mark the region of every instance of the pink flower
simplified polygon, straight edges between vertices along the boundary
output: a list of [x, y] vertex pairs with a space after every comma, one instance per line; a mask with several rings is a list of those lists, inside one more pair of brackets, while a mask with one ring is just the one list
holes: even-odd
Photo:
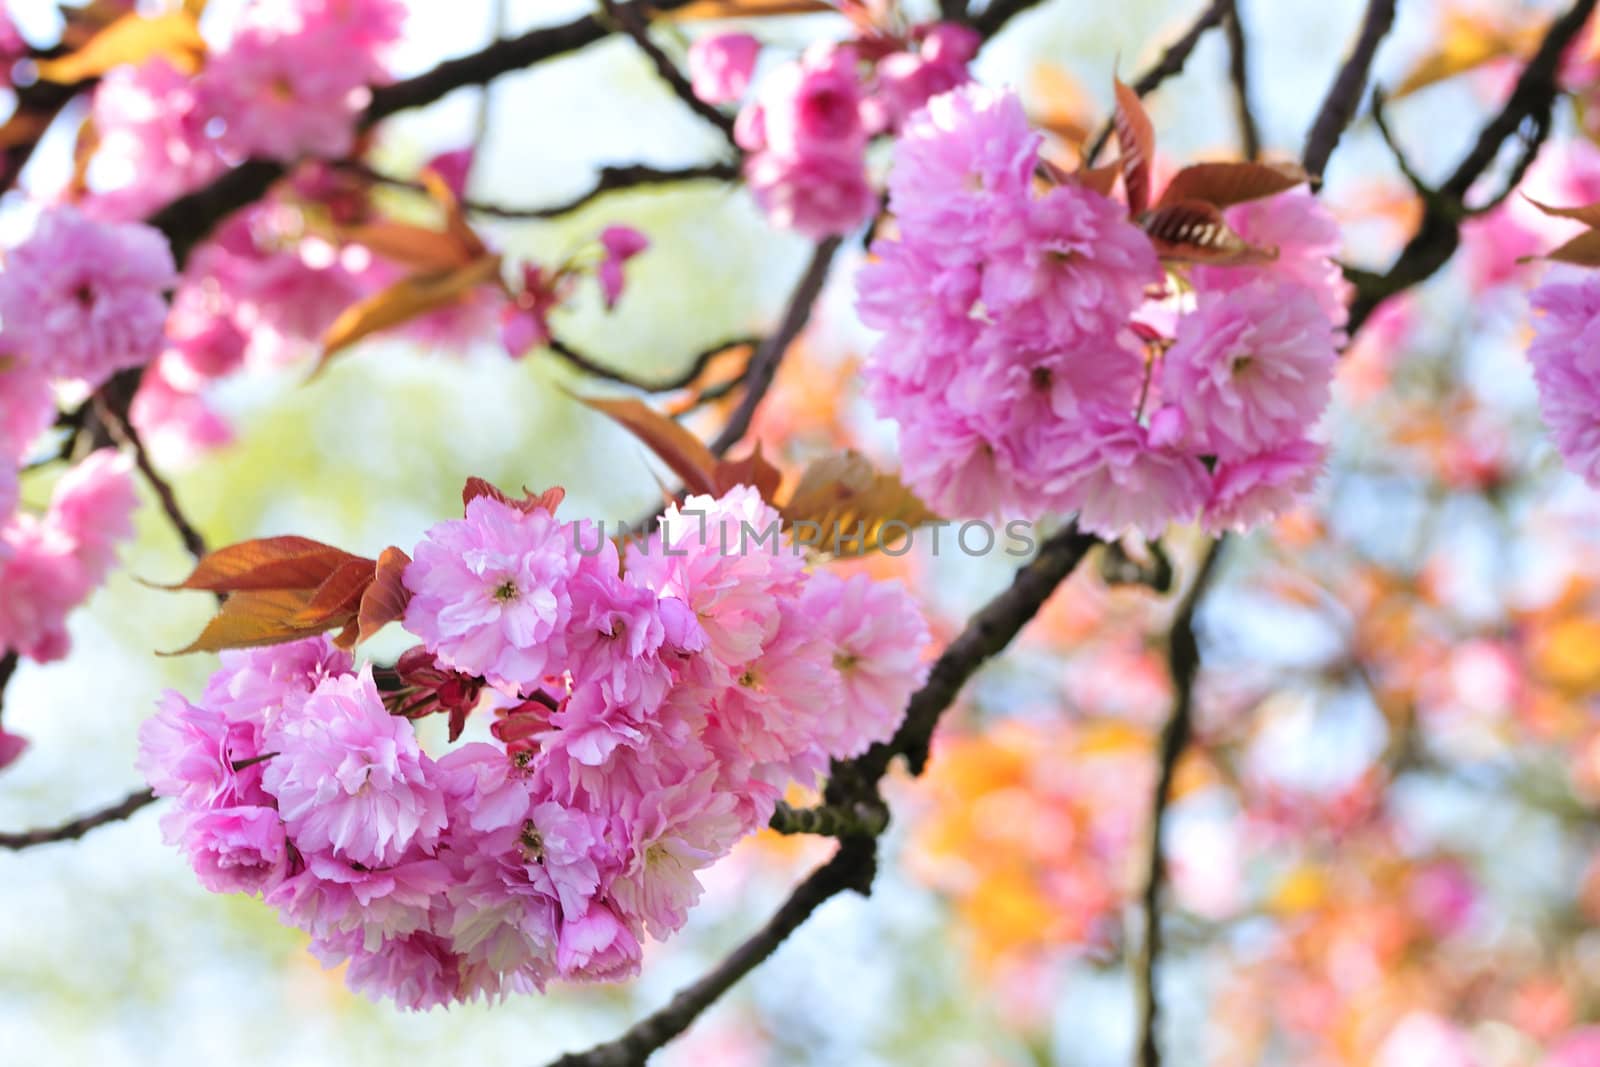
[[983, 277], [982, 298], [987, 316], [1015, 334], [1049, 336], [1059, 347], [1076, 335], [1096, 335], [1120, 329], [1142, 300], [1145, 287], [1160, 281], [1162, 274], [1153, 246], [1143, 232], [1127, 221], [1124, 207], [1088, 188], [1068, 184], [1029, 202], [1014, 243], [992, 247]]
[[856, 55], [848, 48], [830, 47], [809, 51], [800, 61], [783, 64], [764, 80], [760, 91], [765, 145], [764, 151], [785, 159], [793, 160], [824, 155], [839, 155], [854, 159], [859, 158], [868, 135], [861, 116], [862, 88], [856, 70]]
[[129, 540], [134, 534], [132, 515], [139, 502], [131, 479], [132, 459], [111, 449], [102, 449], [87, 456], [64, 474], [54, 488], [48, 518], [51, 525], [72, 543], [74, 556], [82, 569], [83, 578], [92, 586], [98, 586], [115, 562], [118, 542]]
[[529, 692], [545, 674], [560, 672], [561, 640], [572, 607], [567, 583], [579, 565], [573, 534], [543, 508], [525, 512], [487, 497], [477, 497], [467, 506], [465, 519], [436, 524], [416, 547], [403, 580], [413, 594], [403, 622], [445, 665], [470, 674], [478, 674], [508, 693]]
[[783, 599], [798, 592], [803, 578], [803, 562], [797, 551], [780, 540], [781, 517], [751, 486], [737, 486], [718, 498], [696, 495], [664, 511], [660, 533], [645, 544], [628, 546], [628, 575], [664, 596], [678, 598], [689, 606], [705, 631], [708, 654], [732, 674], [755, 657], [777, 632]]
[[1244, 458], [1218, 463], [1211, 491], [1202, 516], [1202, 525], [1209, 534], [1220, 535], [1225, 529], [1243, 533], [1285, 513], [1304, 495], [1312, 490], [1323, 466], [1324, 448], [1308, 440], [1296, 440], [1267, 452]]
[[1566, 464], [1593, 486], [1600, 486], [1600, 346], [1600, 277], [1590, 274], [1575, 282], [1546, 281], [1530, 294], [1536, 335], [1528, 353], [1538, 391], [1540, 411]]
[[744, 172], [753, 196], [773, 225], [816, 239], [848, 233], [867, 220], [877, 207], [877, 198], [867, 179], [864, 156], [843, 154], [821, 153], [791, 157], [768, 151], [748, 156]]
[[624, 285], [623, 267], [626, 262], [649, 247], [649, 241], [642, 233], [630, 227], [615, 225], [604, 228], [600, 236], [600, 242], [604, 251], [604, 256], [597, 269], [597, 277], [601, 286], [606, 308], [612, 309], [621, 295]]
[[214, 179], [227, 165], [204, 130], [209, 116], [202, 106], [196, 80], [179, 72], [164, 57], [156, 56], [136, 66], [116, 66], [103, 77], [94, 91], [92, 117], [99, 139], [90, 174], [93, 195], [86, 207], [96, 216], [117, 220], [137, 220]]
[[426, 930], [420, 930], [398, 937], [384, 938], [376, 948], [369, 950], [359, 936], [350, 935], [312, 942], [311, 951], [329, 968], [348, 961], [345, 977], [350, 988], [376, 1002], [390, 996], [400, 1008], [410, 1011], [421, 1011], [467, 999], [461, 957], [452, 950], [449, 940]]
[[354, 663], [349, 653], [334, 646], [330, 638], [324, 635], [260, 648], [221, 651], [220, 666], [207, 682], [201, 703], [235, 722], [252, 722], [264, 729], [274, 728], [287, 709], [293, 714], [325, 679], [350, 675]]
[[564, 300], [562, 276], [548, 272], [534, 264], [525, 264], [523, 270], [523, 286], [511, 303], [502, 308], [501, 340], [508, 353], [516, 359], [535, 347], [547, 344], [551, 338], [549, 315]]
[[277, 812], [268, 807], [244, 806], [197, 811], [179, 808], [162, 821], [168, 843], [177, 845], [186, 853], [201, 885], [213, 893], [268, 893], [283, 881], [289, 865], [283, 824]]
[[29, 746], [29, 742], [27, 738], [0, 728], [0, 770], [4, 768], [17, 760]]
[[638, 974], [642, 951], [637, 938], [611, 907], [597, 900], [591, 903], [587, 912], [578, 919], [565, 922], [561, 928], [557, 959], [561, 975], [571, 980], [618, 981]]
[[1342, 236], [1339, 224], [1320, 198], [1301, 188], [1227, 208], [1224, 219], [1245, 241], [1256, 246], [1277, 249], [1272, 262], [1250, 266], [1198, 266], [1191, 271], [1191, 281], [1201, 291], [1221, 291], [1242, 287], [1262, 279], [1293, 283], [1311, 292], [1325, 316], [1336, 329], [1347, 323], [1351, 287], [1335, 259], [1342, 252]]
[[191, 460], [197, 454], [215, 448], [232, 440], [232, 430], [222, 417], [212, 410], [200, 393], [175, 386], [170, 375], [174, 366], [164, 356], [147, 368], [130, 408], [130, 419], [158, 465]]
[[1042, 137], [1029, 126], [1017, 95], [970, 84], [937, 97], [910, 119], [896, 143], [889, 177], [890, 209], [900, 224], [903, 237], [933, 250], [942, 264], [980, 259], [994, 239], [1007, 240], [1027, 206]]
[[360, 675], [326, 678], [294, 712], [279, 719], [267, 737], [276, 754], [267, 764], [262, 784], [276, 798], [291, 838], [302, 851], [332, 850], [337, 858], [371, 867], [394, 864], [411, 848], [431, 849], [446, 824], [444, 798], [434, 778], [432, 761], [421, 752], [409, 721], [389, 714], [381, 701], [369, 666]]
[[80, 379], [95, 387], [120, 369], [148, 362], [158, 354], [167, 308], [163, 293], [176, 282], [173, 259], [164, 237], [152, 228], [136, 223], [110, 224], [91, 221], [71, 207], [59, 207], [42, 214], [31, 237], [6, 255], [4, 272], [0, 272], [0, 319], [4, 322], [6, 340], [54, 379]]
[[293, 162], [305, 155], [336, 159], [347, 154], [354, 143], [356, 118], [362, 106], [369, 73], [367, 65], [352, 57], [336, 34], [316, 32], [283, 33], [264, 26], [248, 25], [236, 33], [226, 49], [210, 58], [200, 80], [204, 108], [224, 122], [220, 140], [228, 153]]
[[1541, 1063], [1541, 1067], [1600, 1067], [1600, 1026], [1586, 1026], [1571, 1031], [1554, 1044], [1545, 1058]]
[[729, 32], [707, 35], [695, 39], [688, 52], [688, 68], [695, 95], [710, 104], [725, 104], [739, 99], [748, 88], [761, 46], [759, 40], [750, 34]]
[[425, 169], [431, 170], [439, 176], [458, 199], [465, 197], [467, 184], [475, 158], [475, 149], [471, 146], [440, 153], [431, 158], [425, 165]]
[[1133, 529], [1149, 540], [1159, 537], [1169, 523], [1191, 521], [1208, 496], [1208, 473], [1196, 457], [1178, 451], [1150, 447], [1145, 430], [1125, 414], [1103, 410], [1091, 413], [1084, 423], [1077, 447], [1063, 459], [1062, 472], [1051, 487], [1052, 503], [1064, 509], [1077, 509], [1079, 528], [1105, 538], [1116, 538]]
[[964, 84], [969, 80], [967, 65], [976, 54], [982, 39], [972, 28], [952, 23], [937, 23], [924, 29], [920, 45], [916, 50], [892, 53], [876, 63], [870, 106], [882, 110], [882, 117], [872, 125], [880, 129], [897, 129], [930, 99]]
[[609, 890], [621, 911], [643, 925], [655, 937], [661, 940], [682, 927], [703, 889], [695, 874], [726, 854], [745, 831], [733, 796], [715, 789], [715, 771], [709, 769], [673, 784], [658, 786], [632, 800], [625, 812], [630, 844], [626, 865]]
[[35, 362], [16, 352], [8, 350], [11, 344], [9, 335], [0, 335], [0, 459], [15, 460], [26, 456], [33, 443], [49, 426], [57, 414], [54, 395], [46, 375]]
[[413, 856], [381, 869], [362, 868], [323, 852], [303, 852], [304, 867], [266, 893], [265, 902], [279, 911], [282, 920], [327, 943], [354, 936], [369, 950], [376, 950], [384, 941], [429, 929], [435, 908], [441, 906], [450, 883], [450, 871], [442, 860]]
[[273, 799], [262, 790], [263, 765], [259, 762], [236, 768], [263, 755], [261, 731], [255, 723], [230, 720], [220, 712], [192, 704], [170, 689], [161, 696], [156, 714], [141, 724], [136, 768], [159, 796], [179, 798], [187, 808], [197, 811], [239, 807], [270, 806]]
[[1227, 460], [1246, 457], [1299, 439], [1320, 417], [1327, 404], [1337, 354], [1332, 326], [1308, 290], [1296, 286], [1263, 281], [1217, 294], [1201, 294], [1197, 308], [1179, 320], [1175, 342], [1164, 357], [1162, 395], [1185, 411], [1193, 443], [1201, 451]]
[[921, 656], [930, 639], [926, 622], [905, 588], [897, 582], [878, 582], [861, 573], [844, 580], [825, 570], [811, 574], [799, 607], [811, 624], [829, 636], [833, 665], [843, 683], [843, 699], [831, 708], [822, 709], [824, 728], [816, 740], [832, 758], [850, 758], [862, 752], [873, 742], [887, 741], [902, 720], [911, 694], [921, 685], [928, 669]]

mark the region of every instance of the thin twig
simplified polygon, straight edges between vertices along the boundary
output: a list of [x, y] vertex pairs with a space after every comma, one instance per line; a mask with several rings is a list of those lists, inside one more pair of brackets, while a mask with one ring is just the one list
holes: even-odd
[[1552, 107], [1559, 92], [1558, 77], [1561, 58], [1595, 10], [1597, 0], [1577, 0], [1563, 15], [1552, 21], [1533, 57], [1526, 63], [1504, 107], [1485, 124], [1469, 152], [1436, 191], [1439, 195], [1426, 203], [1421, 225], [1390, 268], [1382, 274], [1358, 270], [1349, 272], [1358, 289], [1350, 310], [1349, 332], [1353, 335], [1383, 301], [1428, 279], [1452, 257], [1460, 242], [1460, 222], [1468, 192], [1497, 158], [1505, 142], [1531, 121], [1514, 175], [1527, 167], [1548, 135]]
[[728, 422], [709, 446], [713, 453], [721, 457], [745, 435], [772, 383], [787, 350], [808, 322], [816, 300], [825, 284], [835, 255], [841, 244], [841, 238], [831, 236], [816, 244], [811, 260], [791, 296], [779, 325], [758, 347], [747, 370], [741, 400]]
[[648, 381], [632, 377], [624, 372], [606, 365], [585, 354], [558, 338], [552, 338], [545, 346], [552, 352], [587, 374], [648, 393], [670, 392], [685, 388], [699, 378], [712, 359], [732, 348], [748, 345], [760, 345], [760, 338], [742, 337], [723, 342], [699, 352], [683, 371], [656, 381]]
[[1194, 616], [1221, 554], [1222, 539], [1209, 544], [1174, 619], [1169, 633], [1168, 662], [1174, 689], [1173, 709], [1161, 733], [1157, 751], [1158, 767], [1150, 820], [1142, 888], [1142, 936], [1132, 962], [1138, 1014], [1136, 1067], [1159, 1067], [1161, 1059], [1157, 1036], [1159, 1004], [1156, 988], [1156, 972], [1161, 953], [1160, 901], [1167, 868], [1161, 841], [1178, 763], [1192, 733], [1193, 688], [1200, 660], [1194, 630]]
[[849, 889], [866, 895], [871, 885], [876, 867], [876, 838], [855, 837], [843, 840], [833, 858], [812, 872], [794, 891], [763, 928], [737, 948], [702, 978], [680, 991], [664, 1008], [632, 1025], [621, 1037], [583, 1052], [568, 1054], [555, 1061], [550, 1067], [641, 1067], [652, 1053], [686, 1030], [696, 1018], [739, 980], [765, 960], [825, 901]]
[[1261, 151], [1259, 128], [1252, 105], [1249, 84], [1248, 42], [1240, 13], [1238, 0], [1232, 0], [1223, 24], [1229, 46], [1229, 73], [1241, 146], [1245, 158], [1253, 161], [1259, 158]]
[[20, 664], [20, 654], [14, 650], [8, 650], [0, 659], [0, 712], [3, 712], [5, 690]]
[[0, 849], [19, 850], [45, 844], [79, 839], [94, 829], [107, 824], [125, 819], [155, 801], [156, 797], [152, 790], [144, 789], [130, 794], [120, 802], [57, 826], [12, 833], [0, 833]]
[[728, 114], [697, 96], [691, 84], [675, 64], [649, 36], [647, 21], [635, 5], [618, 4], [615, 0], [601, 0], [603, 10], [623, 31], [649, 60], [661, 78], [690, 110], [721, 131], [728, 143], [737, 148], [734, 138], [734, 119]]
[[[1152, 91], [1168, 78], [1181, 73], [1188, 59], [1206, 32], [1221, 23], [1231, 8], [1234, 0], [1213, 0], [1178, 40], [1168, 47], [1156, 64], [1139, 76], [1130, 86], [1138, 96], [1143, 97]], [[1099, 156], [1114, 130], [1114, 123], [1109, 121], [1101, 129], [1088, 150], [1085, 159], [1091, 162]]]
[[156, 494], [163, 511], [190, 555], [198, 560], [208, 552], [205, 540], [185, 514], [177, 500], [173, 487], [154, 467], [143, 442], [130, 420], [97, 395], [93, 400], [95, 413], [115, 441], [132, 451], [137, 468]]
[[1369, 0], [1357, 41], [1332, 83], [1308, 135], [1302, 161], [1306, 171], [1319, 178], [1355, 112], [1363, 95], [1374, 56], [1380, 43], [1393, 25], [1397, 0]]
[[[713, 163], [685, 167], [665, 168], [642, 164], [633, 164], [602, 167], [593, 186], [569, 200], [543, 207], [520, 207], [497, 204], [469, 198], [462, 199], [461, 205], [467, 212], [505, 220], [548, 220], [570, 214], [611, 193], [644, 187], [704, 181], [732, 182], [739, 177], [739, 168], [733, 163]], [[341, 161], [337, 166], [341, 169], [378, 183], [419, 193], [426, 193], [423, 183], [382, 173], [359, 161]]]

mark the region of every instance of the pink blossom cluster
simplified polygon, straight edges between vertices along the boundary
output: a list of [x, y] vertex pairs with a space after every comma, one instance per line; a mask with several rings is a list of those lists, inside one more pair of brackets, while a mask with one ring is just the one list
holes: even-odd
[[1600, 277], [1590, 273], [1574, 279], [1561, 273], [1540, 285], [1530, 295], [1536, 333], [1528, 353], [1533, 370], [1541, 413], [1567, 466], [1593, 486], [1600, 487], [1600, 426], [1595, 413], [1600, 410], [1600, 338]]
[[[612, 980], [636, 973], [645, 937], [664, 938], [679, 928], [702, 891], [696, 874], [768, 820], [788, 783], [815, 784], [831, 757], [846, 757], [891, 734], [923, 672], [920, 655], [929, 635], [912, 601], [899, 585], [809, 571], [795, 548], [768, 537], [779, 516], [752, 488], [737, 487], [719, 498], [694, 497], [668, 510], [657, 533], [620, 551], [591, 522], [561, 522], [542, 500], [475, 495], [462, 517], [430, 528], [403, 574], [410, 597], [403, 624], [423, 641], [392, 669], [360, 669], [323, 639], [228, 654], [197, 705], [171, 692], [141, 732], [140, 768], [156, 791], [179, 801], [163, 825], [210, 890], [261, 893], [285, 920], [311, 933], [313, 953], [330, 965], [347, 960], [351, 986], [412, 1009], [541, 988], [550, 980]], [[419, 746], [410, 717], [448, 709], [454, 735], [477, 704], [493, 707], [492, 739], [465, 742], [435, 759]]]
[[[247, 368], [280, 367], [312, 356], [327, 330], [346, 308], [402, 279], [407, 268], [377, 256], [362, 244], [339, 244], [305, 231], [302, 207], [278, 198], [270, 198], [230, 217], [191, 257], [172, 302], [159, 355], [144, 375], [130, 415], [152, 450], [166, 462], [180, 460], [230, 440], [230, 426], [209, 407], [205, 394], [217, 381]], [[615, 224], [602, 230], [594, 247], [555, 268], [526, 264], [520, 289], [508, 290], [491, 281], [464, 294], [456, 302], [405, 323], [403, 335], [421, 344], [455, 351], [498, 331], [513, 357], [550, 340], [549, 315], [572, 297], [578, 280], [592, 273], [607, 309], [614, 307], [625, 287], [625, 264], [647, 248], [649, 241], [633, 228]], [[320, 188], [312, 175], [301, 182], [311, 195], [337, 197], [337, 190]]]
[[1170, 523], [1199, 519], [1208, 530], [1245, 529], [1281, 512], [1314, 483], [1323, 449], [1308, 436], [1327, 404], [1345, 316], [1343, 282], [1331, 257], [1338, 247], [1339, 228], [1310, 194], [1291, 192], [1229, 208], [1226, 218], [1246, 241], [1277, 247], [1276, 260], [1260, 265], [1195, 267], [1180, 284], [1166, 276], [1153, 244], [1118, 202], [1072, 180], [1036, 191], [1041, 136], [1031, 129], [1015, 95], [970, 85], [936, 97], [907, 123], [895, 149], [888, 191], [899, 234], [873, 245], [874, 260], [859, 275], [859, 308], [865, 322], [882, 333], [865, 367], [867, 394], [879, 414], [899, 422], [903, 475], [931, 506], [950, 515], [1076, 513], [1082, 528], [1110, 538], [1133, 530], [1154, 538]]
[[[904, 39], [872, 34], [850, 42], [821, 44], [772, 71], [763, 81], [755, 98], [740, 111], [735, 129], [736, 141], [748, 154], [743, 168], [753, 195], [773, 224], [816, 238], [846, 233], [870, 218], [879, 203], [868, 177], [866, 150], [872, 136], [893, 132], [932, 96], [968, 81], [967, 66], [981, 42], [974, 30], [954, 24], [938, 23], [916, 28]], [[747, 35], [730, 35], [698, 41], [690, 56], [695, 89], [713, 103], [736, 99], [749, 83], [759, 46]]]
[[65, 617], [100, 585], [115, 562], [117, 545], [133, 535], [132, 513], [137, 503], [128, 459], [109, 449], [95, 452], [64, 473], [56, 484], [48, 510], [42, 515], [7, 509], [8, 517], [0, 517], [0, 649], [43, 662], [63, 658], [69, 649]]
[[96, 193], [93, 209], [114, 218], [139, 218], [212, 180], [230, 164], [248, 156], [293, 162], [305, 156], [335, 158], [346, 156], [354, 143], [357, 118], [368, 97], [368, 87], [389, 80], [384, 54], [399, 39], [405, 8], [399, 0], [267, 0], [246, 5], [226, 41], [213, 48], [199, 74], [189, 78], [161, 56], [114, 69], [96, 88], [92, 115], [100, 139], [91, 176]]

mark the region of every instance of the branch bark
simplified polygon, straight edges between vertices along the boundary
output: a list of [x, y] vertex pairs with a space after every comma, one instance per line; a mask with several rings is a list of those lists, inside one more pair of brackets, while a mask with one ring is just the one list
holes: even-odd
[[1392, 27], [1397, 0], [1369, 0], [1359, 36], [1331, 86], [1308, 134], [1302, 162], [1306, 170], [1315, 177], [1320, 176], [1356, 110], [1366, 85], [1377, 48]]
[[45, 844], [79, 839], [100, 826], [125, 819], [157, 800], [153, 791], [146, 789], [132, 793], [117, 803], [57, 826], [18, 832], [0, 833], [0, 849], [19, 850]]
[[1552, 108], [1559, 91], [1558, 76], [1561, 58], [1596, 9], [1596, 0], [1578, 0], [1562, 15], [1551, 23], [1533, 57], [1527, 62], [1503, 108], [1484, 125], [1469, 152], [1436, 191], [1438, 195], [1425, 202], [1423, 218], [1415, 234], [1386, 273], [1352, 272], [1358, 290], [1350, 311], [1349, 331], [1352, 336], [1385, 300], [1428, 279], [1452, 257], [1460, 242], [1460, 220], [1470, 210], [1465, 203], [1467, 194], [1497, 158], [1503, 145], [1527, 122], [1534, 123], [1534, 132], [1524, 139], [1523, 154], [1512, 175], [1526, 169], [1549, 133]]
[[1157, 968], [1162, 950], [1160, 918], [1161, 895], [1168, 874], [1162, 839], [1177, 766], [1192, 734], [1193, 688], [1199, 665], [1199, 652], [1194, 630], [1194, 617], [1220, 557], [1222, 539], [1209, 544], [1169, 631], [1168, 662], [1174, 689], [1173, 709], [1161, 733], [1157, 751], [1158, 763], [1142, 884], [1141, 941], [1132, 962], [1138, 1017], [1136, 1067], [1159, 1067], [1161, 1060], [1158, 1039], [1159, 1000], [1156, 987]]

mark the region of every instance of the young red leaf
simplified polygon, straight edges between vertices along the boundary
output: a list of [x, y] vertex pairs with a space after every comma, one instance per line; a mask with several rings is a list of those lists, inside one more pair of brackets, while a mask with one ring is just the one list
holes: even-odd
[[720, 494], [737, 485], [749, 485], [756, 488], [765, 501], [773, 502], [782, 481], [782, 473], [764, 457], [759, 440], [750, 455], [741, 460], [723, 460], [717, 463], [715, 473], [716, 489]]
[[328, 627], [300, 625], [295, 621], [310, 603], [313, 591], [304, 589], [246, 590], [229, 596], [196, 639], [186, 647], [164, 655], [178, 655], [199, 651], [210, 652], [283, 643], [315, 635]]
[[524, 487], [522, 500], [515, 500], [492, 484], [484, 479], [473, 476], [468, 478], [463, 488], [462, 498], [464, 508], [479, 497], [486, 496], [527, 513], [537, 509], [545, 509], [553, 514], [564, 498], [565, 490], [560, 486], [555, 486], [536, 494]]
[[1524, 262], [1540, 259], [1586, 267], [1600, 266], [1600, 230], [1587, 230], [1543, 256], [1522, 257], [1518, 262]]
[[1549, 216], [1579, 221], [1590, 227], [1600, 226], [1600, 203], [1596, 203], [1573, 207], [1557, 207], [1546, 204], [1524, 194], [1526, 200], [1543, 213]]
[[1182, 201], [1155, 209], [1140, 221], [1163, 260], [1220, 265], [1239, 265], [1268, 262], [1276, 257], [1276, 250], [1259, 248], [1249, 245], [1228, 225], [1215, 205], [1201, 201]]
[[1218, 162], [1195, 164], [1184, 168], [1175, 175], [1163, 193], [1158, 205], [1164, 206], [1190, 200], [1207, 202], [1220, 208], [1277, 194], [1310, 181], [1311, 176], [1295, 163]]
[[60, 58], [41, 60], [35, 69], [40, 80], [64, 84], [72, 84], [98, 77], [119, 66], [136, 65], [158, 56], [167, 60], [180, 73], [193, 74], [199, 69], [206, 51], [206, 45], [193, 16], [183, 12], [146, 16], [130, 12], [107, 25], [77, 50]]
[[681, 478], [691, 494], [718, 494], [716, 471], [719, 461], [697, 437], [674, 420], [636, 399], [630, 398], [580, 398], [582, 403], [609, 416], [630, 431], [659, 457]]
[[799, 542], [840, 557], [863, 555], [896, 543], [909, 535], [909, 529], [937, 518], [896, 476], [878, 472], [866, 458], [852, 450], [815, 461], [805, 470], [788, 503], [779, 509]]
[[1116, 100], [1115, 126], [1119, 149], [1122, 174], [1131, 214], [1137, 216], [1148, 206], [1151, 190], [1151, 169], [1154, 151], [1154, 133], [1153, 126], [1137, 94], [1119, 80], [1114, 81]]
[[282, 536], [242, 542], [213, 551], [200, 560], [193, 572], [179, 584], [160, 587], [174, 590], [186, 589], [225, 593], [253, 590], [298, 589], [313, 592], [342, 564], [361, 558], [330, 545], [297, 536]]
[[373, 583], [377, 561], [358, 557], [342, 563], [316, 588], [306, 607], [293, 621], [296, 625], [313, 626], [324, 629], [342, 625], [355, 615], [366, 589]]
[[358, 640], [365, 641], [388, 623], [402, 620], [411, 594], [403, 582], [403, 573], [411, 561], [409, 556], [399, 548], [391, 546], [383, 550], [377, 560], [374, 578], [362, 594], [357, 612]]
[[338, 353], [368, 336], [392, 328], [461, 300], [475, 288], [499, 280], [500, 257], [485, 255], [464, 265], [444, 271], [419, 274], [405, 278], [345, 309], [322, 336], [323, 351], [314, 373], [319, 372]]

